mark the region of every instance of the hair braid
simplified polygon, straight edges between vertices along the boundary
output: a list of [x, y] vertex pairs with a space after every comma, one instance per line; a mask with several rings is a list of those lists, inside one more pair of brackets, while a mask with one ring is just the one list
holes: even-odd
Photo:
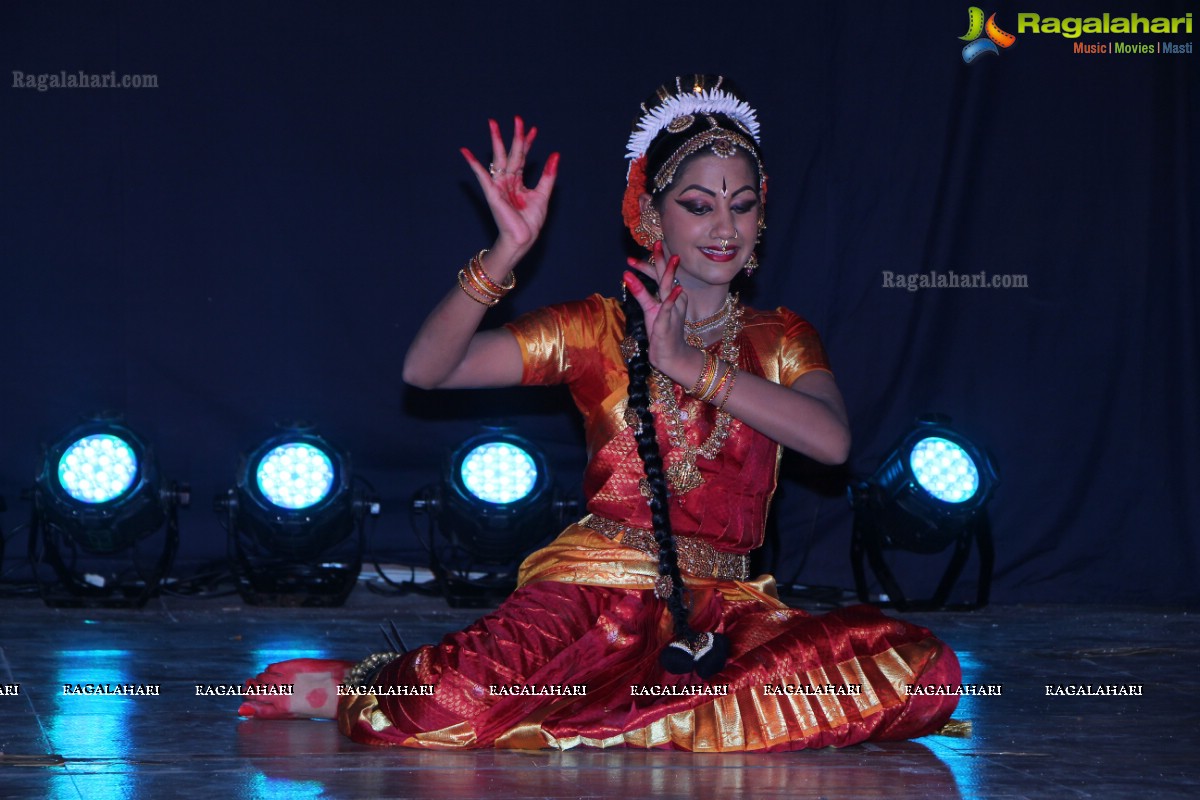
[[[629, 383], [628, 394], [628, 405], [637, 415], [640, 429], [636, 435], [638, 453], [643, 463], [650, 494], [648, 502], [651, 512], [653, 533], [658, 546], [658, 574], [671, 580], [671, 592], [665, 601], [672, 616], [676, 637], [690, 641], [697, 635], [688, 622], [688, 610], [684, 601], [684, 583], [678, 567], [678, 556], [671, 530], [669, 511], [669, 493], [652, 413], [650, 409], [649, 382], [651, 371], [648, 354], [649, 345], [644, 313], [635, 298], [627, 296], [623, 302], [626, 324], [626, 334], [633, 337], [637, 345], [637, 352], [628, 362]], [[658, 291], [657, 283], [647, 276], [636, 274], [651, 294]]]

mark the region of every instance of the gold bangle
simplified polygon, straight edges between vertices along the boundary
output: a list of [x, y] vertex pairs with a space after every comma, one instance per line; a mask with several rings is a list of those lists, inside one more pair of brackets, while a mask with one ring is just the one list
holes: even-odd
[[482, 257], [490, 251], [483, 249], [469, 261], [470, 270], [475, 273], [475, 277], [492, 292], [501, 296], [515, 288], [516, 283], [515, 272], [510, 271], [503, 284], [497, 284], [490, 276], [482, 266]]
[[466, 270], [464, 269], [459, 271], [458, 276], [458, 284], [464, 293], [473, 300], [488, 307], [494, 306], [499, 303], [499, 298], [485, 298], [478, 295], [475, 291], [468, 287], [467, 283]]
[[710, 402], [720, 394], [722, 389], [726, 384], [735, 368], [733, 365], [729, 365], [720, 379], [712, 389], [712, 393], [703, 398], [705, 402]]
[[699, 397], [702, 402], [708, 403], [717, 394], [720, 385], [724, 379], [724, 375], [728, 375], [728, 367], [723, 374], [720, 369], [725, 363], [718, 359], [716, 362], [716, 368], [711, 379]]
[[733, 389], [739, 369], [736, 365], [733, 365], [730, 370], [731, 374], [730, 379], [727, 385], [723, 399], [717, 407], [717, 411], [723, 411]]
[[700, 374], [694, 386], [687, 392], [690, 396], [699, 397], [701, 392], [701, 387], [707, 388], [717, 370], [717, 359], [711, 352], [705, 352], [705, 362]]
[[469, 266], [462, 269], [467, 281], [476, 294], [498, 301], [505, 295], [502, 293], [495, 293], [490, 290], [481, 282], [473, 269]]

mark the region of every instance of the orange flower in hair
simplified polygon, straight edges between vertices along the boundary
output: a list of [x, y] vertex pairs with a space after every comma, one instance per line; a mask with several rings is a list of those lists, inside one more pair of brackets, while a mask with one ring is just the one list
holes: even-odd
[[640, 196], [646, 192], [646, 176], [645, 171], [646, 157], [642, 155], [632, 160], [628, 169], [627, 184], [622, 205], [622, 214], [625, 225], [637, 241], [644, 246], [649, 246], [647, 242], [642, 242], [635, 230], [640, 221]]

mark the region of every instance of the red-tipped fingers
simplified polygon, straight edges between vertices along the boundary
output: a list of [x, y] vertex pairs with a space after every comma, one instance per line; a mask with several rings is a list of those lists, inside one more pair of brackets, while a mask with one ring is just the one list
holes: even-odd
[[635, 298], [644, 311], [648, 310], [652, 307], [654, 300], [641, 281], [636, 278], [632, 273], [627, 271], [623, 273], [623, 281], [628, 290]]
[[467, 166], [470, 167], [470, 172], [475, 173], [475, 178], [479, 180], [479, 185], [485, 187], [492, 182], [491, 175], [487, 175], [487, 171], [471, 151], [466, 148], [458, 148], [458, 150], [467, 161]]
[[683, 287], [672, 287], [659, 308], [659, 319], [666, 319], [672, 308], [676, 307], [676, 302], [683, 293]]
[[524, 120], [519, 116], [514, 116], [514, 130], [512, 142], [509, 150], [506, 168], [510, 174], [517, 174], [524, 168], [525, 152], [524, 145], [525, 135]]
[[239, 707], [237, 712], [239, 716], [248, 717], [253, 717], [256, 713], [254, 706], [244, 701]]
[[655, 279], [661, 287], [665, 285], [665, 274], [668, 261], [665, 256], [664, 243], [660, 238], [653, 247], [651, 263], [655, 270]]
[[555, 152], [548, 157], [538, 182], [533, 191], [540, 192], [549, 195], [552, 190], [556, 180], [559, 163], [559, 153]]
[[500, 170], [506, 169], [507, 157], [498, 122], [493, 119], [488, 119], [493, 153], [492, 158], [492, 165], [493, 169]]
[[524, 146], [525, 151], [528, 152], [532, 144], [536, 137], [538, 131], [536, 126], [529, 130], [525, 137]]
[[658, 276], [656, 272], [645, 262], [635, 258], [631, 257], [627, 259], [627, 265], [657, 282]]
[[660, 305], [654, 325], [655, 329], [652, 339], [655, 335], [671, 337], [676, 336], [682, 337], [682, 322], [686, 319], [687, 297], [682, 286], [674, 286]]
[[[636, 296], [640, 293], [644, 293], [645, 289], [642, 284], [632, 273], [625, 271], [623, 274], [623, 282], [627, 289]], [[636, 260], [631, 257], [628, 261], [631, 267], [636, 264]]]
[[662, 269], [660, 280], [661, 286], [674, 286], [678, 265], [680, 260], [678, 255], [673, 255], [666, 262]]

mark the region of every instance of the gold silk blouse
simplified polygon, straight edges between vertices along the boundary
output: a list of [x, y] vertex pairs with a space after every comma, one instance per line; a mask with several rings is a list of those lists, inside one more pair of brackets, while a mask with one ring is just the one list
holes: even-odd
[[[634, 527], [650, 528], [650, 510], [638, 487], [644, 472], [631, 427], [625, 421], [628, 375], [619, 347], [625, 336], [623, 311], [618, 300], [594, 294], [584, 300], [551, 306], [526, 314], [506, 326], [517, 339], [523, 358], [523, 385], [566, 384], [584, 420], [588, 457], [583, 486], [590, 513]], [[735, 419], [725, 444], [716, 459], [696, 458], [705, 483], [684, 495], [672, 494], [671, 519], [674, 532], [711, 542], [721, 552], [746, 553], [762, 544], [768, 505], [777, 485], [780, 445]], [[740, 338], [739, 369], [788, 387], [811, 369], [830, 370], [819, 337], [808, 322], [785, 308], [769, 311], [745, 310]], [[693, 446], [702, 442], [714, 424], [716, 408], [688, 396], [676, 385], [677, 404], [686, 415], [685, 430]], [[657, 438], [667, 466], [675, 458], [662, 417], [656, 413]]]

